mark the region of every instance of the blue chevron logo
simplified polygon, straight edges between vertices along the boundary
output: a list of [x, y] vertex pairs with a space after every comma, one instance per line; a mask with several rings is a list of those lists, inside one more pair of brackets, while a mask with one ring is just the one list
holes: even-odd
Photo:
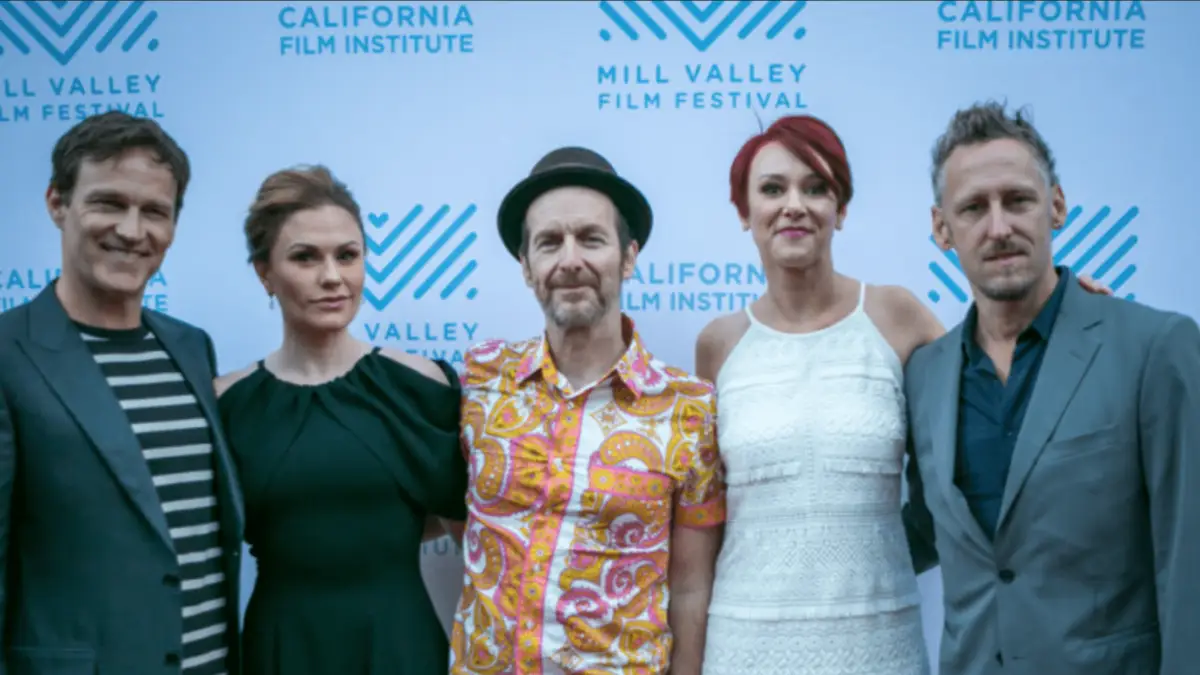
[[[747, 40], [761, 25], [770, 24], [765, 33], [766, 40], [774, 40], [788, 30], [795, 41], [803, 38], [807, 31], [804, 27], [788, 28], [808, 4], [804, 0], [753, 2], [746, 0], [737, 1], [715, 0], [705, 3], [684, 0], [676, 3], [669, 3], [662, 0], [610, 2], [605, 0], [599, 3], [599, 8], [615, 28], [633, 42], [642, 38], [635, 24], [660, 41], [667, 40], [672, 33], [682, 36], [700, 52], [704, 52], [733, 27], [738, 26], [735, 34], [738, 40]], [[600, 38], [607, 42], [614, 38], [613, 32], [606, 28], [600, 31]], [[775, 16], [777, 8], [782, 10], [781, 15]], [[656, 10], [657, 17], [652, 15], [651, 9]], [[617, 7], [623, 7], [624, 13], [618, 11]], [[676, 8], [682, 8], [686, 12], [680, 13]], [[685, 16], [689, 17], [693, 22], [685, 21]], [[729, 5], [728, 11], [720, 11]]]
[[[1075, 274], [1086, 274], [1111, 288], [1117, 296], [1137, 272], [1137, 266], [1132, 263], [1121, 266], [1122, 261], [1138, 242], [1137, 234], [1129, 234], [1116, 247], [1112, 244], [1138, 216], [1139, 208], [1132, 206], [1112, 222], [1107, 222], [1113, 213], [1112, 207], [1105, 205], [1086, 220], [1080, 218], [1084, 208], [1076, 205], [1069, 212], [1063, 228], [1052, 231], [1053, 258], [1055, 265], [1067, 265]], [[933, 304], [941, 302], [944, 292], [959, 303], [965, 303], [969, 300], [967, 283], [958, 257], [954, 251], [941, 251], [930, 235], [930, 241], [942, 256], [943, 261], [930, 261], [929, 269], [941, 290], [933, 289], [926, 295]], [[1135, 294], [1127, 293], [1123, 296], [1129, 300], [1135, 300]], [[1119, 267], [1120, 271], [1108, 282], [1109, 275]]]
[[[118, 44], [121, 51], [128, 52], [138, 45], [159, 16], [156, 10], [144, 11], [145, 1], [123, 2], [119, 0], [68, 2], [58, 0], [46, 1], [26, 0], [22, 2], [4, 0], [0, 2], [0, 56], [4, 55], [8, 46], [22, 55], [29, 55], [36, 46], [64, 66], [71, 62], [85, 46], [91, 45], [96, 53], [104, 53], [114, 44]], [[144, 44], [149, 51], [155, 51], [159, 47], [158, 39], [150, 39]]]
[[[451, 217], [451, 206], [442, 205], [428, 215], [423, 205], [415, 205], [403, 217], [394, 220], [388, 212], [369, 213], [366, 240], [368, 251], [366, 267], [368, 286], [364, 288], [364, 297], [371, 306], [380, 312], [407, 289], [411, 289], [411, 298], [420, 300], [434, 290], [440, 299], [445, 300], [458, 291], [479, 265], [475, 259], [462, 259], [477, 238], [476, 232], [467, 231], [464, 236], [458, 236], [478, 208], [471, 203], [456, 216]], [[478, 290], [472, 286], [464, 292], [466, 299], [474, 299]], [[370, 281], [376, 286], [375, 291], [370, 288]]]

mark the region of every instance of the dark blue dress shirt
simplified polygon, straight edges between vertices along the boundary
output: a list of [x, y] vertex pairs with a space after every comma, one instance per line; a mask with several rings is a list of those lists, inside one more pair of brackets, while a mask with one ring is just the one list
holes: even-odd
[[975, 340], [977, 313], [974, 304], [969, 311], [963, 325], [963, 359], [958, 406], [957, 442], [955, 484], [964, 495], [973, 515], [989, 539], [994, 536], [1013, 451], [1062, 300], [1068, 277], [1065, 268], [1059, 268], [1059, 281], [1053, 293], [1031, 324], [1018, 337], [1007, 382], [1001, 383], [992, 361]]

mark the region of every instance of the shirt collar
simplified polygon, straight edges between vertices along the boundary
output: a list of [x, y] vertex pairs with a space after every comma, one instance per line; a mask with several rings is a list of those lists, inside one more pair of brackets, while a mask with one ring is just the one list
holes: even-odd
[[[661, 389], [666, 376], [653, 362], [653, 357], [645, 348], [631, 318], [622, 313], [622, 334], [627, 337], [628, 345], [621, 357], [610, 372], [597, 381], [603, 381], [613, 375], [639, 399], [643, 394]], [[547, 344], [545, 332], [519, 362], [513, 374], [513, 381], [519, 385], [524, 383], [535, 375], [541, 374], [544, 381], [554, 383], [559, 382], [559, 373]]]
[[[1068, 267], [1059, 266], [1055, 268], [1059, 278], [1052, 294], [1028, 327], [1022, 332], [1020, 337], [1033, 336], [1045, 341], [1049, 340], [1050, 335], [1061, 307], [1066, 288], [1069, 280], [1072, 275]], [[975, 336], [977, 324], [977, 311], [976, 306], [973, 302], [964, 321], [962, 336], [962, 342], [965, 355], [973, 359], [981, 353], [981, 349], [978, 345]]]

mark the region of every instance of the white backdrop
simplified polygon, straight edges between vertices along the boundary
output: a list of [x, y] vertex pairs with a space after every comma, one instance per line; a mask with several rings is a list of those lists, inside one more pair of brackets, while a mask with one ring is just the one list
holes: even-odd
[[[1055, 243], [1061, 260], [1143, 302], [1200, 316], [1200, 300], [1187, 269], [1200, 247], [1187, 181], [1200, 145], [1195, 64], [1200, 62], [1200, 3], [1120, 2], [624, 2], [334, 3], [0, 2], [0, 310], [28, 300], [56, 273], [60, 245], [43, 207], [52, 143], [79, 117], [114, 106], [158, 118], [191, 155], [194, 173], [175, 246], [147, 293], [147, 305], [204, 327], [214, 336], [223, 371], [247, 365], [278, 345], [281, 327], [245, 260], [241, 221], [262, 178], [295, 163], [324, 163], [351, 186], [367, 215], [371, 249], [368, 300], [353, 329], [366, 339], [460, 362], [462, 349], [485, 337], [519, 338], [538, 332], [543, 318], [494, 231], [495, 212], [505, 191], [551, 148], [577, 143], [596, 148], [650, 196], [658, 225], [623, 300], [653, 351], [673, 365], [691, 368], [694, 336], [707, 321], [756, 297], [763, 287], [755, 251], [728, 201], [728, 166], [739, 146], [761, 126], [790, 111], [821, 115], [839, 131], [847, 145], [858, 192], [834, 248], [838, 268], [873, 283], [901, 283], [922, 296], [947, 325], [961, 319], [967, 298], [961, 272], [929, 242], [929, 149], [955, 109], [987, 97], [1030, 105], [1057, 158], [1074, 219]], [[445, 539], [426, 546], [425, 570], [435, 603], [448, 621], [461, 581], [457, 550]], [[922, 578], [928, 638], [935, 652], [941, 617], [939, 577], [935, 571]], [[255, 579], [248, 557], [243, 605]]]

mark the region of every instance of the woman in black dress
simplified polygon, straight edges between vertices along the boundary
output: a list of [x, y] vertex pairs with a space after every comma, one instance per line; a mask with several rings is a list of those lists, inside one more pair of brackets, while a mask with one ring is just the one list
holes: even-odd
[[347, 331], [359, 307], [364, 280], [364, 234], [359, 207], [346, 188], [321, 167], [276, 172], [263, 183], [244, 226], [251, 259], [267, 293], [277, 299], [284, 323], [283, 345], [250, 368], [221, 377], [216, 383], [222, 420], [236, 460], [247, 506], [246, 537], [259, 570], [245, 619], [243, 654], [246, 675], [427, 675], [448, 670], [448, 641], [426, 592], [418, 564], [423, 535], [438, 518], [456, 523], [465, 519], [466, 464], [459, 448], [459, 384], [449, 364], [370, 347]]

